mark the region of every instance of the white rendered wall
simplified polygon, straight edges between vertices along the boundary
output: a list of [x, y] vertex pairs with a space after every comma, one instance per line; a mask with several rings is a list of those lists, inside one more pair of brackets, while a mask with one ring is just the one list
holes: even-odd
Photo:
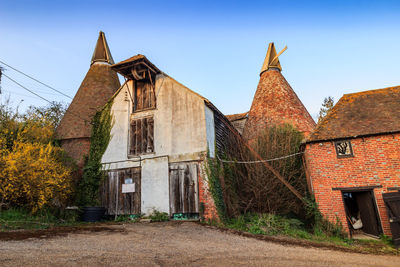
[[[156, 89], [157, 105], [156, 109], [139, 112], [131, 114], [131, 110], [132, 106], [128, 92], [128, 87], [132, 96], [133, 83], [129, 82], [123, 86], [114, 99], [112, 110], [114, 118], [114, 123], [111, 133], [111, 140], [102, 158], [102, 162], [106, 169], [115, 169], [139, 166], [134, 162], [140, 159], [162, 156], [168, 156], [170, 162], [174, 162], [194, 160], [200, 160], [200, 154], [207, 152], [207, 135], [204, 102], [203, 98], [168, 76], [158, 75], [156, 81]], [[155, 149], [154, 153], [141, 155], [138, 157], [132, 157], [128, 158], [129, 123], [130, 117], [134, 119], [154, 115], [154, 145]]]
[[163, 212], [169, 213], [169, 172], [168, 157], [161, 157], [160, 158], [148, 159], [142, 161], [141, 193], [141, 213], [148, 214], [152, 213], [153, 209]]
[[[209, 129], [209, 143], [216, 141], [212, 139], [214, 127], [210, 126], [214, 123], [211, 109], [205, 108], [204, 98], [184, 86], [168, 76], [158, 75], [156, 79], [156, 109], [132, 113], [132, 103], [128, 91], [132, 94], [133, 85], [132, 81], [125, 84], [114, 98], [112, 109], [114, 123], [111, 133], [111, 140], [102, 158], [103, 167], [107, 170], [111, 170], [142, 166], [142, 196], [142, 212], [148, 214], [154, 208], [160, 211], [169, 213], [169, 168], [168, 163], [185, 161], [202, 160], [208, 148], [207, 141], [206, 112], [208, 117]], [[147, 116], [154, 116], [154, 153], [145, 154], [138, 156], [128, 156], [130, 120]]]

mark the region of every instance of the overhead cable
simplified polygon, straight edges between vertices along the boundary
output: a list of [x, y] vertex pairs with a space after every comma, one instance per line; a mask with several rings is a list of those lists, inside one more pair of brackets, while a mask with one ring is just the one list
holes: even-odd
[[303, 152], [299, 152], [292, 154], [276, 158], [263, 160], [251, 161], [234, 161], [224, 160], [222, 159], [217, 155], [218, 160], [225, 163], [230, 163], [247, 164], [258, 163], [269, 162], [283, 159], [295, 156], [301, 154], [305, 153]]
[[0, 63], [6, 66], [23, 75], [43, 85], [54, 91], [58, 92], [58, 93], [71, 99], [73, 99], [73, 98], [58, 90], [40, 81], [25, 73], [11, 66], [0, 60]]
[[[47, 102], [51, 104], [51, 105], [54, 104], [54, 101], [51, 101], [43, 97], [31, 90], [19, 83], [15, 80], [3, 73], [2, 75], [22, 88], [26, 90], [34, 95]], [[86, 122], [91, 123], [91, 122], [70, 111], [68, 112], [70, 113], [76, 117], [81, 119]]]

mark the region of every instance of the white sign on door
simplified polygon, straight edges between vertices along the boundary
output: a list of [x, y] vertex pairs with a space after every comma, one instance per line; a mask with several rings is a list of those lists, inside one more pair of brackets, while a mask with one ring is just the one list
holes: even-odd
[[135, 183], [131, 183], [133, 184], [122, 184], [122, 193], [131, 193], [136, 192], [135, 189]]

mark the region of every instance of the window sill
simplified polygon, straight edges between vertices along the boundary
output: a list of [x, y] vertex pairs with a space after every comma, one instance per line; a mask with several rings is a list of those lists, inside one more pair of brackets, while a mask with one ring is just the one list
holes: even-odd
[[152, 108], [148, 108], [137, 110], [132, 112], [131, 114], [134, 114], [143, 112], [158, 109], [155, 107], [150, 107]]
[[157, 153], [153, 152], [147, 152], [149, 153], [134, 154], [128, 154], [128, 159], [133, 158], [137, 158], [143, 156], [155, 155]]

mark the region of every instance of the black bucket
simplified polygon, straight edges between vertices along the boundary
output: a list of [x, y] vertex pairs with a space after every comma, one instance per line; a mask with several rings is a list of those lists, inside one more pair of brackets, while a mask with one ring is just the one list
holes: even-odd
[[96, 222], [102, 220], [106, 210], [105, 209], [104, 207], [85, 207], [83, 208], [82, 221], [87, 222]]

